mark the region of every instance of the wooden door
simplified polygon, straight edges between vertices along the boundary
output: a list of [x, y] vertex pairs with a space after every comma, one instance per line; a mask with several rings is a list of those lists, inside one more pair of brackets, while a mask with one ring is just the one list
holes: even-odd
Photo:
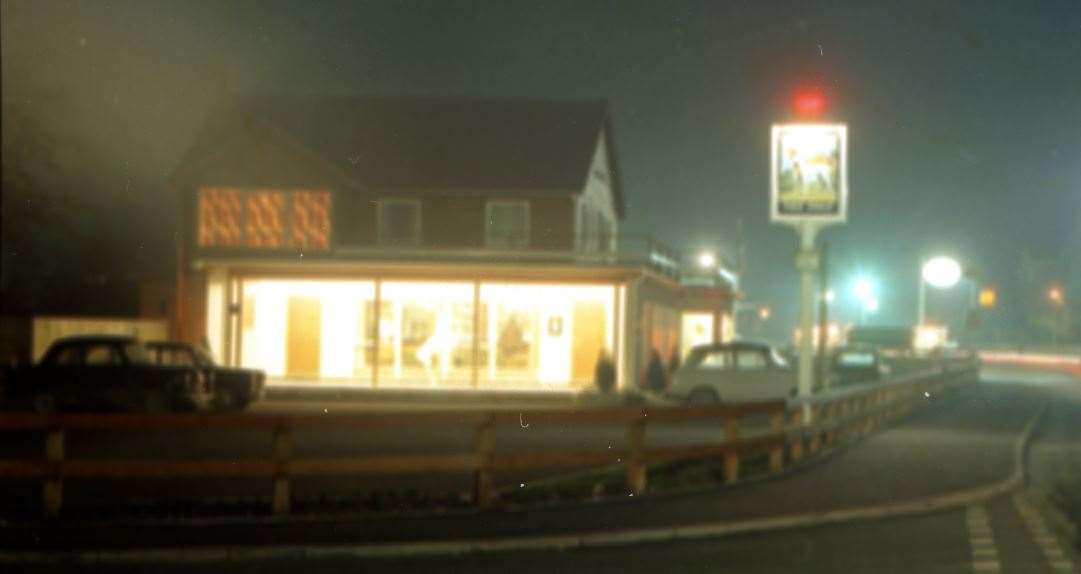
[[604, 303], [579, 301], [574, 304], [573, 316], [572, 363], [572, 380], [581, 385], [587, 385], [592, 384], [597, 360], [606, 347], [606, 321]]
[[292, 296], [288, 302], [286, 356], [286, 374], [290, 377], [318, 377], [320, 373], [321, 331], [321, 301], [314, 297]]

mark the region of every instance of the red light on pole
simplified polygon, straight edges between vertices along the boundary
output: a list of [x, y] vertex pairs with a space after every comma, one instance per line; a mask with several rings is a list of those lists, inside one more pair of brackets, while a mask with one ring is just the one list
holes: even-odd
[[827, 102], [825, 96], [820, 90], [814, 89], [805, 89], [797, 92], [793, 100], [793, 107], [797, 116], [804, 118], [815, 118], [821, 116], [825, 110]]

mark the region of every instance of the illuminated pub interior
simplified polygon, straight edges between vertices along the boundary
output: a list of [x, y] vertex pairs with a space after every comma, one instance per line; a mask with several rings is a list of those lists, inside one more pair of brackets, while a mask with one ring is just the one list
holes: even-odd
[[175, 325], [179, 337], [206, 345], [221, 363], [265, 369], [271, 384], [349, 385], [379, 388], [395, 387], [577, 391], [592, 386], [597, 363], [604, 356], [614, 361], [619, 386], [639, 383], [654, 352], [667, 366], [692, 346], [732, 338], [736, 278], [722, 260], [706, 268], [648, 236], [620, 233], [624, 207], [610, 122], [605, 103], [519, 99], [339, 97], [261, 97], [234, 103], [211, 117], [170, 180], [183, 205]]

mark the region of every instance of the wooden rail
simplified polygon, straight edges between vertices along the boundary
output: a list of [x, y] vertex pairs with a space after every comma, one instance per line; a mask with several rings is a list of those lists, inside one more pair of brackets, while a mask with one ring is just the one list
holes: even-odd
[[[970, 367], [952, 370], [940, 369], [906, 377], [892, 383], [864, 386], [813, 399], [809, 405], [814, 424], [805, 424], [802, 405], [789, 405], [783, 401], [701, 407], [618, 407], [469, 412], [402, 412], [347, 415], [58, 415], [10, 414], [0, 417], [0, 432], [40, 432], [44, 434], [44, 458], [28, 460], [0, 460], [0, 478], [41, 479], [43, 515], [55, 518], [62, 509], [65, 478], [257, 477], [271, 480], [273, 513], [282, 514], [291, 512], [291, 480], [296, 477], [461, 472], [473, 474], [473, 503], [484, 508], [496, 501], [495, 473], [540, 468], [574, 468], [620, 464], [625, 467], [627, 488], [636, 495], [647, 492], [649, 465], [684, 459], [716, 459], [723, 463], [726, 482], [739, 481], [742, 462], [749, 456], [767, 456], [770, 472], [778, 472], [833, 443], [871, 432], [876, 428], [911, 411], [933, 394], [975, 381], [975, 370]], [[272, 433], [270, 456], [257, 458], [171, 461], [72, 459], [65, 456], [65, 439], [69, 434], [90, 431], [133, 432], [197, 430], [262, 430]], [[383, 454], [341, 457], [298, 458], [293, 455], [293, 436], [298, 430], [339, 429], [413, 429], [418, 427], [471, 429], [473, 437], [470, 452], [426, 454]], [[536, 422], [583, 426], [625, 426], [627, 443], [620, 449], [603, 449], [496, 452], [496, 428], [520, 425], [522, 418]], [[647, 428], [691, 421], [718, 421], [718, 440], [707, 444], [649, 447], [646, 442]], [[742, 421], [750, 417], [769, 418], [767, 428], [744, 428]]]

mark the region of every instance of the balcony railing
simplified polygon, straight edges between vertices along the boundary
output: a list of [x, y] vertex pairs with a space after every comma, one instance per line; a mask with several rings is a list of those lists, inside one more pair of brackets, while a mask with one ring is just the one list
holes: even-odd
[[[429, 245], [409, 246], [379, 246], [339, 245], [326, 251], [305, 252], [305, 261], [348, 260], [482, 263], [538, 263], [568, 265], [642, 267], [690, 286], [736, 286], [736, 277], [729, 271], [733, 268], [722, 260], [710, 268], [702, 268], [697, 265], [692, 254], [682, 252], [647, 234], [612, 234], [600, 236], [579, 236], [568, 242], [566, 248], [533, 246], [507, 247], [517, 242], [504, 240], [499, 247], [480, 246], [470, 247], [445, 247]], [[295, 251], [234, 248], [200, 252], [200, 256], [252, 259], [277, 259], [288, 253], [290, 258], [295, 257]]]
[[[597, 236], [577, 236], [569, 249], [558, 249], [526, 246], [519, 248], [495, 247], [450, 247], [428, 246], [401, 247], [379, 246], [364, 247], [354, 246], [342, 246], [333, 250], [333, 256], [383, 260], [391, 260], [532, 263], [550, 263], [588, 265], [643, 266], [666, 277], [716, 285], [718, 281], [732, 284], [731, 275], [727, 278], [717, 272], [725, 270], [723, 265], [711, 270], [705, 270], [695, 267], [691, 257], [645, 233]], [[504, 240], [503, 245], [515, 243]]]

